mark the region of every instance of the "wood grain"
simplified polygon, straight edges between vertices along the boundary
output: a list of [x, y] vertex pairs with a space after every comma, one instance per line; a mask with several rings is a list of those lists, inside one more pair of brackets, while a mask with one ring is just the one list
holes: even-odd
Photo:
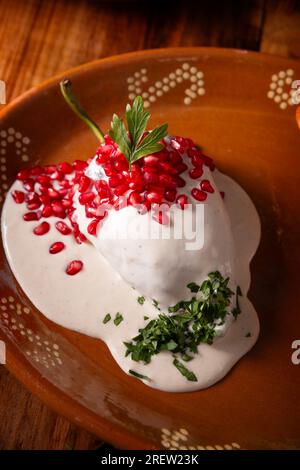
[[[0, 78], [6, 82], [8, 102], [19, 94], [40, 82], [65, 69], [102, 57], [141, 49], [174, 46], [212, 46], [235, 47], [278, 54], [300, 59], [300, 2], [289, 0], [246, 0], [242, 2], [226, 1], [220, 2], [215, 0], [196, 2], [188, 0], [172, 1], [160, 1], [102, 2], [83, 0], [72, 1], [68, 0], [53, 1], [49, 0], [0, 0]], [[0, 449], [89, 449], [99, 447], [102, 443], [98, 438], [75, 426], [51, 411], [22, 387], [4, 368], [0, 366]]]

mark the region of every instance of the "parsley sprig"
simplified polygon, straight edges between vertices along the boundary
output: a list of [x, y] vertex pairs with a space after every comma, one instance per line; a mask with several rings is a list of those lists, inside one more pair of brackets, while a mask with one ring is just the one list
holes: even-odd
[[152, 379], [148, 379], [150, 378], [146, 376], [135, 371], [131, 369], [128, 372], [133, 376], [142, 380], [152, 381], [150, 380]]
[[164, 124], [150, 131], [148, 135], [144, 136], [145, 131], [150, 117], [150, 113], [144, 110], [144, 104], [141, 97], [137, 96], [134, 101], [132, 106], [127, 103], [126, 110], [126, 117], [128, 132], [127, 131], [124, 122], [114, 113], [109, 134], [129, 162], [129, 170], [133, 163], [142, 157], [154, 153], [159, 152], [164, 146], [158, 142], [167, 135], [167, 129], [168, 125]]
[[143, 328], [139, 330], [139, 334], [129, 342], [125, 342], [126, 349], [126, 356], [130, 355], [132, 360], [139, 362], [150, 363], [152, 356], [164, 351], [171, 351], [175, 356], [173, 363], [182, 374], [189, 380], [195, 380], [195, 376], [176, 358], [176, 354], [180, 355], [181, 359], [186, 362], [193, 358], [191, 354], [197, 354], [197, 348], [200, 343], [212, 344], [216, 333], [215, 327], [224, 323], [226, 315], [231, 314], [236, 315], [235, 309], [230, 311], [229, 307], [234, 293], [228, 286], [229, 278], [225, 278], [217, 271], [209, 274], [207, 279], [200, 286], [194, 283], [188, 285], [191, 292], [197, 294], [187, 301], [183, 300], [168, 309], [171, 315], [160, 313], [157, 319], [153, 319]]

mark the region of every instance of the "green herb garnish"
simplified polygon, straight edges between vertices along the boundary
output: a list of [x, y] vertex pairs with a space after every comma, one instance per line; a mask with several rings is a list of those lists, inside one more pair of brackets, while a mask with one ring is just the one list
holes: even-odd
[[239, 303], [239, 296], [242, 296], [242, 292], [241, 291], [240, 286], [237, 286], [236, 291], [236, 306], [234, 307], [232, 311], [232, 315], [236, 318], [241, 312], [240, 306]]
[[152, 380], [148, 377], [133, 370], [129, 370], [129, 373], [135, 377], [143, 380], [151, 381]]
[[152, 320], [143, 328], [139, 330], [139, 334], [129, 342], [124, 343], [127, 349], [126, 356], [130, 355], [132, 359], [138, 362], [141, 361], [147, 364], [151, 361], [152, 356], [157, 354], [164, 350], [171, 351], [176, 354], [179, 353], [183, 361], [188, 361], [192, 359], [191, 353], [196, 354], [198, 345], [202, 343], [212, 344], [215, 336], [215, 327], [224, 323], [226, 315], [231, 313], [229, 309], [231, 298], [234, 293], [228, 287], [229, 278], [224, 279], [219, 272], [214, 272], [209, 274], [208, 279], [203, 282], [199, 288], [198, 296], [186, 301], [182, 301], [169, 309], [172, 315], [160, 313], [157, 318]]
[[143, 305], [145, 301], [145, 297], [143, 296], [139, 296], [137, 299], [138, 303], [141, 305]]
[[117, 313], [114, 320], [114, 324], [117, 326], [124, 320], [123, 316], [118, 311]]
[[158, 152], [164, 147], [158, 142], [161, 140], [167, 135], [167, 124], [158, 127], [149, 132], [145, 137], [144, 134], [150, 117], [150, 113], [144, 110], [144, 104], [142, 98], [139, 96], [135, 98], [132, 107], [127, 103], [126, 110], [126, 117], [128, 132], [127, 131], [124, 122], [114, 113], [109, 134], [129, 162], [129, 170], [133, 163], [142, 157], [154, 153]]
[[159, 303], [156, 299], [152, 299], [152, 303], [155, 308], [159, 310], [160, 310]]
[[187, 288], [189, 288], [192, 293], [196, 293], [198, 292], [200, 288], [199, 285], [195, 284], [197, 283], [191, 282], [193, 283], [189, 283], [187, 286]]
[[144, 316], [144, 320], [148, 320], [150, 318], [148, 316]]
[[104, 325], [105, 324], [108, 323], [111, 319], [111, 315], [109, 314], [110, 313], [106, 314], [103, 320]]
[[182, 363], [177, 359], [175, 358], [173, 362], [174, 365], [183, 376], [187, 378], [188, 381], [198, 381], [198, 380], [195, 374], [191, 371], [186, 368], [183, 363]]
[[247, 338], [251, 337], [252, 336], [251, 332], [249, 332], [244, 336]]

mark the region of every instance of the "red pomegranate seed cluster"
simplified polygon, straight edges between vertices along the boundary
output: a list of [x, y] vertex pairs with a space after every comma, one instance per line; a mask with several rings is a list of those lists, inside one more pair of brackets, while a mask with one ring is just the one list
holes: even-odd
[[[169, 219], [165, 211], [160, 210], [160, 204], [168, 205], [176, 203], [182, 210], [189, 201], [187, 194], [181, 194], [181, 190], [186, 184], [183, 174], [188, 172], [189, 177], [193, 179], [200, 179], [203, 173], [203, 165], [207, 166], [213, 171], [214, 165], [212, 159], [202, 154], [201, 150], [196, 147], [192, 140], [179, 137], [171, 137], [161, 143], [165, 146], [160, 152], [143, 157], [131, 165], [131, 170], [129, 171], [128, 161], [110, 137], [106, 135], [105, 142], [97, 149], [96, 163], [101, 166], [107, 178], [95, 182], [84, 174], [79, 180], [79, 203], [85, 206], [85, 212], [87, 217], [92, 219], [88, 227], [88, 233], [96, 235], [97, 225], [108, 213], [108, 208], [118, 210], [129, 205], [135, 206], [140, 213], [146, 213], [150, 208], [154, 209], [153, 219], [162, 224], [168, 223]], [[208, 180], [202, 180], [191, 192], [192, 197], [199, 201], [204, 201], [207, 197], [207, 193], [215, 192]], [[184, 160], [188, 161], [188, 166]]]
[[[33, 233], [38, 236], [44, 235], [50, 231], [51, 227], [49, 223], [45, 220], [41, 221], [40, 220], [53, 216], [59, 219], [55, 224], [56, 231], [64, 235], [69, 235], [73, 234], [78, 244], [83, 242], [87, 239], [80, 231], [78, 225], [73, 219], [73, 214], [75, 209], [73, 205], [73, 198], [76, 190], [76, 186], [84, 176], [84, 172], [87, 167], [87, 162], [77, 160], [72, 165], [66, 162], [61, 163], [57, 165], [37, 166], [30, 169], [23, 169], [17, 174], [17, 179], [21, 181], [23, 186], [23, 191], [15, 190], [12, 194], [14, 201], [19, 204], [26, 204], [27, 211], [23, 215], [24, 221], [40, 221], [33, 229]], [[67, 274], [75, 274], [81, 270], [83, 266], [82, 261], [73, 261], [66, 269]], [[65, 247], [65, 243], [57, 241], [52, 244], [49, 248], [49, 253], [56, 254], [62, 251]]]
[[[209, 193], [213, 193], [214, 189], [208, 179], [201, 179], [206, 164], [213, 172], [215, 167], [212, 159], [204, 155], [191, 139], [179, 137], [169, 137], [162, 141], [163, 148], [160, 152], [143, 157], [132, 164], [130, 171], [127, 159], [108, 135], [97, 150], [96, 163], [101, 166], [106, 177], [97, 181], [91, 179], [84, 173], [89, 163], [77, 160], [72, 164], [65, 162], [56, 165], [36, 166], [30, 169], [22, 169], [16, 177], [23, 183], [23, 191], [16, 190], [11, 194], [16, 204], [25, 204], [27, 209], [23, 216], [24, 221], [41, 221], [33, 229], [34, 234], [40, 236], [48, 233], [51, 228], [49, 223], [41, 218], [55, 217], [59, 219], [55, 224], [55, 228], [61, 235], [73, 235], [79, 244], [87, 239], [80, 231], [77, 223], [74, 219], [74, 210], [73, 199], [76, 192], [79, 192], [78, 202], [85, 207], [86, 217], [91, 219], [87, 229], [89, 234], [96, 235], [99, 224], [108, 214], [110, 209], [119, 210], [128, 205], [134, 206], [142, 215], [152, 208], [154, 220], [161, 224], [169, 224], [168, 209], [171, 204], [177, 204], [183, 211], [190, 198], [181, 191], [186, 185], [184, 174], [196, 182], [191, 191], [191, 196], [198, 201], [205, 201]], [[66, 269], [66, 274], [73, 275], [80, 271], [83, 266], [82, 261], [76, 260], [70, 263]], [[49, 253], [56, 254], [66, 248], [63, 242], [54, 242], [49, 249]]]

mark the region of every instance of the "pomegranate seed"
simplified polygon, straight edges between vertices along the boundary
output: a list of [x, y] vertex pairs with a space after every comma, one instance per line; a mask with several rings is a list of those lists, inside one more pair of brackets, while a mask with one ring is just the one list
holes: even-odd
[[46, 165], [44, 168], [45, 173], [49, 175], [50, 173], [50, 175], [56, 171], [56, 165]]
[[66, 273], [69, 275], [75, 275], [82, 270], [83, 266], [83, 262], [78, 260], [73, 260], [75, 261], [70, 262], [67, 267], [66, 269]]
[[55, 225], [56, 229], [62, 234], [64, 235], [68, 235], [71, 234], [72, 230], [67, 224], [61, 221], [57, 221]]
[[64, 173], [58, 170], [57, 170], [51, 174], [50, 178], [53, 180], [61, 181], [63, 180], [65, 176]]
[[44, 205], [43, 209], [42, 210], [42, 216], [46, 218], [52, 216], [53, 212], [51, 206], [51, 205], [47, 204], [49, 205]]
[[136, 191], [143, 192], [145, 190], [145, 186], [144, 183], [140, 182], [136, 182], [130, 181], [128, 185], [130, 190], [131, 189]]
[[96, 162], [98, 165], [102, 165], [108, 162], [109, 158], [109, 156], [104, 154], [99, 153], [96, 158]]
[[95, 219], [93, 220], [92, 220], [89, 224], [87, 228], [88, 233], [92, 235], [96, 236], [97, 230], [97, 226], [99, 222], [99, 220]]
[[162, 188], [158, 188], [155, 190], [149, 191], [146, 196], [146, 198], [151, 204], [156, 203], [161, 203], [163, 199], [163, 190]]
[[68, 199], [62, 199], [61, 202], [63, 207], [68, 209], [69, 208], [72, 206], [72, 201]]
[[102, 144], [97, 150], [97, 155], [110, 156], [111, 156], [112, 152], [113, 154], [115, 149], [114, 146], [115, 145], [104, 144]]
[[48, 193], [49, 187], [45, 186], [40, 186], [39, 191], [41, 195], [48, 195]]
[[91, 192], [86, 192], [81, 194], [80, 194], [79, 198], [79, 202], [82, 206], [83, 205], [90, 203], [94, 200], [95, 196], [95, 193]]
[[214, 188], [213, 188], [208, 180], [202, 180], [202, 181], [200, 185], [201, 189], [206, 192], [213, 193], [214, 193]]
[[59, 201], [55, 201], [51, 203], [51, 206], [53, 213], [54, 216], [60, 218], [64, 219], [66, 217], [66, 213], [64, 208], [61, 202]]
[[80, 179], [79, 183], [79, 187], [78, 189], [80, 193], [86, 192], [89, 189], [91, 182], [90, 178], [86, 176], [82, 176]]
[[118, 186], [115, 190], [114, 192], [116, 196], [120, 196], [124, 194], [128, 189], [128, 186], [125, 184], [121, 184], [123, 185]]
[[96, 217], [97, 211], [97, 209], [92, 207], [90, 207], [87, 205], [85, 205], [85, 213], [87, 218], [92, 218]]
[[73, 172], [73, 168], [71, 164], [67, 162], [63, 162], [59, 164], [58, 165], [58, 170], [65, 174], [69, 174]]
[[125, 171], [128, 170], [128, 162], [124, 156], [125, 155], [120, 154], [115, 157], [114, 164], [114, 168], [119, 172]]
[[54, 254], [56, 254], [60, 252], [65, 248], [65, 244], [62, 242], [56, 242], [52, 244], [49, 249], [49, 253]]
[[76, 235], [76, 237], [75, 237], [78, 244], [80, 244], [86, 241], [87, 241], [87, 239], [84, 234], [83, 234], [79, 231]]
[[179, 153], [175, 151], [171, 151], [169, 155], [170, 164], [175, 165], [182, 162], [182, 158]]
[[142, 197], [140, 193], [136, 191], [132, 191], [129, 196], [128, 199], [128, 203], [131, 205], [135, 206], [141, 203], [142, 201]]
[[107, 164], [103, 165], [103, 169], [104, 169], [106, 175], [108, 176], [112, 176], [116, 174], [116, 173], [111, 163], [105, 163]]
[[200, 150], [195, 148], [191, 148], [187, 150], [187, 153], [190, 158], [197, 157], [201, 156], [202, 155]]
[[34, 221], [39, 220], [39, 218], [37, 212], [28, 212], [23, 215], [23, 220], [26, 221]]
[[184, 172], [188, 169], [188, 167], [185, 163], [181, 162], [183, 163], [180, 163], [176, 166], [177, 174], [180, 174]]
[[96, 180], [94, 184], [96, 189], [97, 189], [98, 192], [101, 189], [108, 189], [108, 185], [106, 181], [104, 180]]
[[29, 211], [33, 211], [37, 209], [41, 206], [41, 203], [39, 202], [34, 202], [32, 203], [28, 203], [26, 206]]
[[172, 139], [171, 144], [172, 148], [176, 150], [182, 152], [180, 151], [184, 151], [183, 150], [181, 146], [180, 143], [179, 143], [177, 138], [173, 138], [175, 139]]
[[225, 192], [224, 191], [220, 191], [221, 198], [224, 199], [225, 197]]
[[148, 155], [144, 157], [143, 160], [145, 164], [146, 165], [153, 166], [157, 166], [160, 160], [158, 156], [156, 155]]
[[106, 144], [110, 145], [114, 147], [115, 145], [114, 141], [112, 140], [110, 136], [106, 134], [104, 138]]
[[135, 177], [138, 177], [141, 173], [140, 167], [138, 166], [142, 163], [139, 161], [137, 163], [133, 163], [131, 166], [131, 175]]
[[175, 175], [177, 176], [174, 176], [174, 179], [178, 187], [184, 187], [186, 184], [185, 180], [179, 176]]
[[69, 192], [69, 190], [65, 188], [64, 189], [60, 189], [58, 190], [60, 197], [60, 198], [64, 198]]
[[[98, 191], [98, 195], [100, 198], [101, 199], [109, 199], [111, 196], [111, 191], [108, 187], [106, 188], [102, 188]], [[97, 200], [97, 198], [94, 199]]]
[[199, 201], [205, 201], [207, 197], [207, 193], [196, 188], [193, 188], [191, 192], [191, 193], [194, 198], [195, 199]]
[[86, 161], [76, 160], [73, 163], [73, 168], [77, 171], [84, 171], [87, 167], [88, 165]]
[[42, 185], [43, 186], [49, 186], [51, 185], [51, 181], [49, 177], [50, 176], [44, 175], [39, 175], [37, 178], [38, 183]]
[[16, 190], [12, 192], [12, 196], [14, 200], [17, 204], [19, 204], [23, 203], [25, 199], [25, 195], [23, 191], [20, 191]]
[[146, 173], [157, 174], [159, 170], [160, 169], [156, 166], [154, 166], [144, 165], [141, 169], [142, 173]]
[[188, 202], [188, 197], [185, 195], [178, 195], [176, 199], [176, 203], [179, 205], [182, 210], [184, 210], [185, 207], [184, 207]]
[[175, 189], [176, 187], [176, 183], [172, 177], [173, 176], [171, 176], [167, 174], [163, 174], [159, 175], [159, 181], [160, 185], [161, 185], [166, 188], [171, 189]]
[[50, 224], [47, 222], [45, 221], [43, 222], [34, 228], [33, 233], [38, 236], [46, 234], [50, 229]]
[[144, 180], [146, 184], [158, 184], [159, 182], [159, 176], [155, 173], [147, 171], [145, 171], [143, 175]]
[[173, 165], [168, 162], [161, 162], [160, 161], [159, 166], [161, 169], [163, 171], [167, 173], [173, 174], [173, 175], [177, 174], [177, 170]]
[[215, 168], [215, 165], [213, 159], [205, 155], [202, 155], [202, 159], [203, 159], [205, 165], [209, 167], [212, 172]]
[[189, 148], [194, 148], [194, 142], [191, 140], [193, 139], [187, 138], [185, 140], [188, 148], [191, 149]]
[[160, 162], [163, 161], [167, 160], [169, 157], [169, 151], [165, 148], [162, 149], [162, 150], [156, 153], [155, 152], [155, 156], [157, 156], [159, 158]]
[[121, 184], [123, 179], [121, 175], [117, 175], [115, 176], [111, 176], [108, 181], [108, 184], [110, 188], [115, 188]]
[[71, 188], [71, 182], [69, 180], [65, 179], [66, 180], [63, 180], [59, 183], [61, 188], [67, 188], [67, 189]]
[[29, 192], [33, 192], [34, 190], [35, 181], [31, 178], [29, 178], [23, 182], [23, 186], [25, 190]]
[[42, 174], [44, 170], [43, 169], [41, 166], [35, 166], [30, 169], [30, 175], [32, 176], [36, 176], [41, 175], [41, 172]]
[[60, 197], [60, 196], [59, 192], [52, 188], [49, 188], [48, 190], [48, 194], [51, 199], [59, 199]]
[[50, 203], [50, 198], [47, 194], [43, 194], [39, 196], [40, 200], [42, 204], [46, 204], [45, 205]]
[[20, 171], [19, 171], [17, 175], [17, 179], [23, 181], [27, 180], [29, 177], [29, 170], [25, 169], [24, 169]]
[[170, 221], [168, 214], [162, 211], [160, 211], [155, 214], [153, 214], [153, 219], [159, 223], [160, 224], [164, 225], [168, 225]]
[[189, 176], [193, 179], [197, 179], [201, 177], [203, 173], [203, 171], [202, 167], [196, 167], [189, 171]]
[[30, 194], [25, 194], [25, 202], [30, 203], [39, 203], [40, 201], [40, 199], [37, 193], [28, 193]]
[[192, 164], [196, 167], [201, 167], [201, 169], [204, 163], [202, 156], [196, 155], [195, 154], [192, 158]]
[[172, 190], [173, 189], [169, 190], [166, 190], [165, 192], [165, 196], [166, 200], [170, 202], [174, 202], [176, 197], [176, 190]]

